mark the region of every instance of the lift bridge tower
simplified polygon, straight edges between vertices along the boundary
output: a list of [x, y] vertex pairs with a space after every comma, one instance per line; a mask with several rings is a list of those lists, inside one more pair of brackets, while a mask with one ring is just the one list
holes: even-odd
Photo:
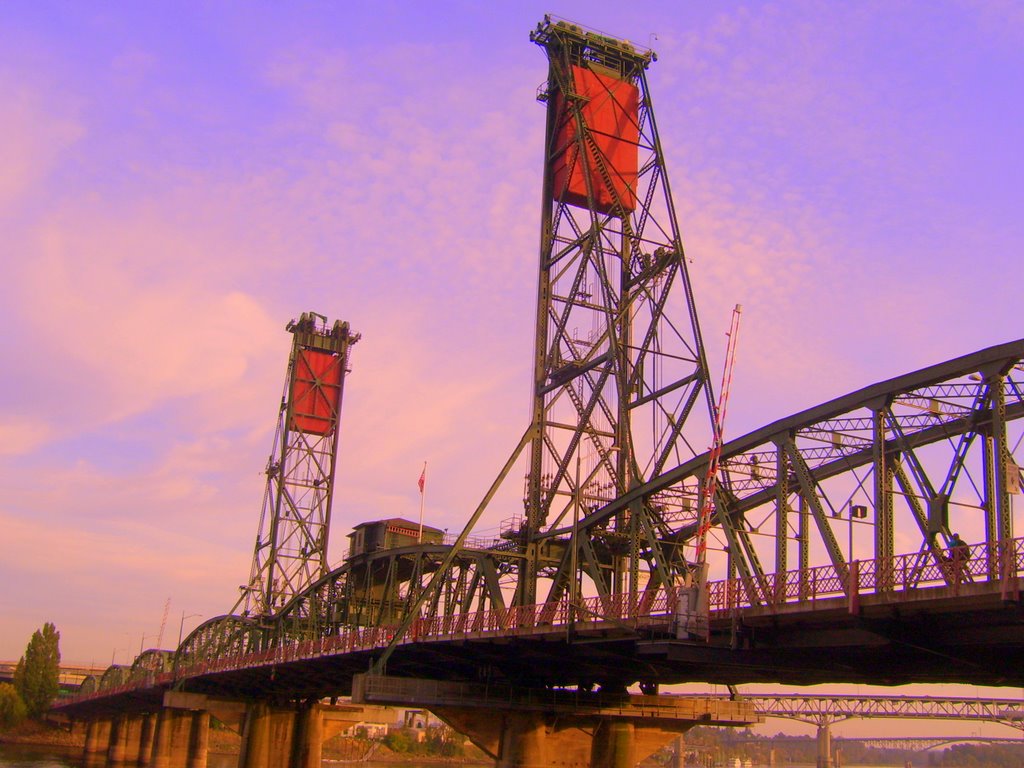
[[338, 447], [340, 413], [351, 345], [359, 341], [359, 335], [351, 332], [348, 322], [337, 321], [329, 328], [326, 317], [310, 312], [285, 326], [293, 338], [273, 445], [267, 465], [265, 494], [249, 581], [243, 588], [239, 602], [243, 615], [269, 616], [326, 572], [328, 539]]
[[646, 73], [656, 56], [629, 43], [547, 15], [530, 36], [548, 57], [548, 78], [537, 96], [547, 109], [531, 429], [521, 448], [529, 454], [523, 520], [505, 534], [518, 539], [524, 556], [518, 568], [515, 603], [529, 604], [583, 593], [634, 597], [646, 589], [679, 582], [687, 569], [679, 529], [696, 524], [700, 488], [678, 487], [602, 512], [614, 500], [628, 498], [631, 490], [708, 448], [715, 436], [713, 396], [696, 309]]

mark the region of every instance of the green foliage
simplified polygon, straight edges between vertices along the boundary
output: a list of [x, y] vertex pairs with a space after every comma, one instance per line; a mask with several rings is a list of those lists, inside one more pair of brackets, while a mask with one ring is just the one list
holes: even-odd
[[392, 751], [399, 754], [406, 754], [413, 751], [418, 747], [418, 743], [411, 734], [404, 730], [392, 730], [384, 739], [384, 744]]
[[27, 715], [27, 709], [25, 704], [15, 687], [8, 683], [0, 683], [0, 727], [9, 728], [19, 724]]
[[461, 757], [464, 753], [464, 739], [452, 729], [447, 727], [433, 728], [428, 732], [426, 745], [428, 754], [446, 757]]
[[59, 692], [59, 665], [60, 661], [59, 642], [60, 636], [53, 623], [46, 622], [42, 629], [35, 632], [27, 645], [25, 655], [19, 660], [14, 677], [14, 686], [25, 705], [29, 716], [37, 718], [47, 711]]

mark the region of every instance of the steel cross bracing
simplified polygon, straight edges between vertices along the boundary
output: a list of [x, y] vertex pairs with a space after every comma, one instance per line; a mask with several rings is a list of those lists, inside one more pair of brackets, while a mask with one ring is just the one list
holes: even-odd
[[[786, 584], [773, 575], [809, 574], [812, 560], [829, 564], [842, 584], [850, 578], [850, 560], [891, 562], [897, 534], [902, 539], [901, 551], [917, 547], [920, 567], [940, 568], [951, 585], [955, 579], [955, 571], [947, 566], [950, 535], [956, 530], [969, 542], [996, 553], [1013, 539], [1015, 511], [1011, 500], [1021, 492], [1021, 418], [1024, 413], [1024, 340], [1004, 344], [880, 383], [777, 422], [724, 445], [721, 460], [722, 471], [714, 521], [719, 547], [718, 576], [736, 573], [746, 603], [768, 605], [778, 600], [782, 589], [808, 595], [809, 583]], [[680, 465], [587, 516], [579, 525], [588, 528], [611, 518], [637, 498], [649, 497], [674, 486], [695, 484], [707, 467], [706, 455]], [[682, 542], [697, 535], [696, 518], [680, 523], [672, 535]], [[893, 589], [895, 575], [884, 567], [876, 576], [879, 590]], [[983, 578], [999, 579], [997, 557], [992, 556]], [[794, 549], [801, 567], [794, 571], [788, 566]]]

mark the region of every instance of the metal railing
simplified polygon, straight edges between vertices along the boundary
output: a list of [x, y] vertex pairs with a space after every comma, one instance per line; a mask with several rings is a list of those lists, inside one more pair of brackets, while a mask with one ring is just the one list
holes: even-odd
[[[977, 544], [946, 556], [933, 549], [886, 559], [855, 561], [846, 566], [846, 574], [833, 564], [746, 579], [739, 578], [708, 583], [710, 620], [727, 617], [745, 609], [773, 610], [799, 603], [814, 605], [817, 600], [845, 597], [852, 602], [866, 594], [901, 593], [907, 598], [928, 599], [937, 593], [927, 588], [946, 587], [941, 596], [958, 595], [964, 585], [988, 585], [999, 590], [1004, 599], [1019, 599], [1020, 577], [1024, 569], [1024, 537], [997, 544]], [[591, 597], [572, 603], [568, 599], [540, 604], [417, 618], [400, 644], [515, 635], [545, 634], [583, 625], [611, 624], [625, 628], [656, 627], [668, 631], [674, 628], [679, 594], [674, 588], [661, 588], [638, 593]], [[384, 648], [394, 640], [395, 627], [339, 627], [337, 633], [314, 640], [281, 645], [269, 650], [232, 655], [181, 666], [176, 672], [153, 674], [118, 685], [61, 700], [79, 702], [146, 688], [168, 686], [181, 679]]]

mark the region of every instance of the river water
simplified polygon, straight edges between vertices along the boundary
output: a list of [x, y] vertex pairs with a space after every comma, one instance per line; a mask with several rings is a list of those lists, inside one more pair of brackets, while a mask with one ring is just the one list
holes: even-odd
[[[81, 748], [67, 748], [47, 746], [0, 744], [0, 768], [85, 768]], [[341, 763], [328, 760], [323, 763], [324, 768], [339, 768], [346, 765], [357, 765], [361, 768], [395, 768], [398, 764], [405, 768], [440, 768], [437, 762], [425, 763], [411, 760], [400, 764], [392, 762]], [[238, 755], [209, 753], [208, 758], [208, 768], [237, 768]]]

